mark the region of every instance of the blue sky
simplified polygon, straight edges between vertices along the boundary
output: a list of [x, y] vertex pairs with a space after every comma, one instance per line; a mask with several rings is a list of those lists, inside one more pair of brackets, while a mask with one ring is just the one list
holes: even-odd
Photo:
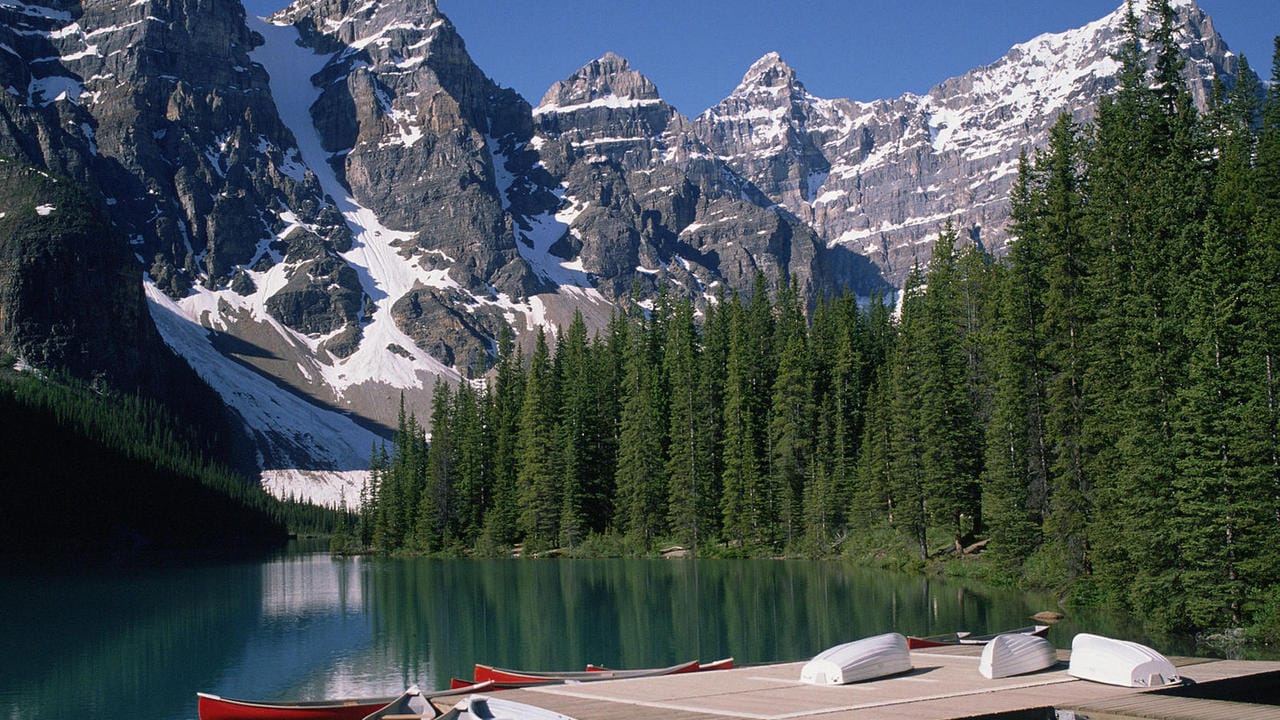
[[[439, 0], [440, 9], [455, 23], [477, 63], [500, 84], [514, 88], [536, 105], [548, 86], [610, 49], [629, 59], [633, 67], [653, 79], [665, 99], [687, 115], [696, 115], [730, 93], [751, 63], [769, 51], [778, 51], [814, 95], [865, 100], [896, 97], [907, 91], [921, 93], [945, 79], [998, 59], [1013, 45], [1041, 34], [1080, 26], [1118, 9], [1123, 0], [805, 0], [798, 2], [764, 0]], [[1274, 36], [1280, 33], [1280, 0], [1202, 0], [1201, 4], [1233, 50], [1244, 52], [1264, 77], [1269, 75]]]
[[[864, 100], [896, 97], [905, 92], [923, 93], [936, 83], [997, 59], [1015, 44], [1045, 33], [1078, 27], [1116, 10], [1122, 0], [733, 0], [438, 0], [440, 8], [455, 23], [476, 63], [499, 84], [514, 88], [535, 106], [549, 86], [610, 49], [630, 60], [632, 67], [654, 80], [664, 98], [687, 116], [695, 116], [730, 93], [751, 63], [769, 51], [778, 51], [813, 94]], [[1273, 39], [1280, 31], [1280, 0], [1198, 0], [1232, 50], [1244, 53], [1264, 80], [1270, 73]], [[271, 0], [250, 0], [249, 7], [259, 12], [272, 6]]]

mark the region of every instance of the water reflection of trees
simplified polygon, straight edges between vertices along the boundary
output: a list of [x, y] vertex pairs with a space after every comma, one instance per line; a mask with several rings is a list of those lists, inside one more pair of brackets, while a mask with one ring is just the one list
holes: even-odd
[[[430, 667], [434, 676], [417, 681], [442, 686], [451, 676], [470, 677], [474, 662], [533, 669], [577, 669], [589, 662], [619, 667], [665, 666], [696, 657], [707, 661], [733, 655], [740, 663], [801, 660], [837, 643], [892, 630], [910, 634], [929, 634], [964, 629], [980, 632], [1029, 625], [1031, 612], [1051, 606], [1048, 601], [968, 583], [896, 574], [834, 562], [750, 560], [568, 560], [545, 561], [405, 559], [368, 571], [366, 595], [376, 635], [406, 667]], [[1067, 646], [1071, 635], [1064, 635], [1058, 645]]]
[[7, 690], [0, 694], [0, 718], [65, 718], [69, 712], [85, 717], [173, 718], [195, 716], [195, 691], [212, 686], [222, 670], [236, 659], [256, 624], [262, 597], [259, 568], [251, 564], [160, 572], [142, 571], [0, 579], [0, 634], [6, 647], [0, 655], [0, 675]]

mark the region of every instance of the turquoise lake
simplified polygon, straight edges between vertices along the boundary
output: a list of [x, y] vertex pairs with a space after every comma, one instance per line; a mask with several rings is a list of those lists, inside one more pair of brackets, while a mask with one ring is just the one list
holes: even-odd
[[[522, 560], [334, 559], [326, 554], [295, 549], [260, 562], [105, 571], [46, 572], [0, 577], [0, 718], [194, 719], [196, 691], [253, 699], [311, 699], [340, 696], [393, 694], [414, 683], [426, 689], [447, 687], [451, 677], [470, 678], [474, 662], [529, 669], [581, 669], [588, 662], [619, 668], [663, 666], [696, 658], [706, 661], [732, 656], [739, 663], [802, 660], [836, 644], [892, 630], [919, 635], [963, 629], [985, 632], [1028, 625], [1032, 613], [1053, 608], [1052, 599], [978, 585], [874, 570], [836, 561], [725, 560]], [[1069, 618], [1053, 627], [1049, 639], [1065, 648], [1076, 631], [1090, 631], [1149, 642], [1167, 654], [1193, 650], [1170, 640], [1144, 638], [1130, 620], [1102, 616]]]

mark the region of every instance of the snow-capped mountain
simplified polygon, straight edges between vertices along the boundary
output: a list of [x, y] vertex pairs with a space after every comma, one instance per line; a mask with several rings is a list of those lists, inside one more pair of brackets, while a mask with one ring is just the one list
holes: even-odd
[[[1009, 190], [1016, 175], [1019, 152], [1045, 145], [1049, 129], [1063, 112], [1086, 121], [1099, 98], [1114, 89], [1119, 66], [1114, 57], [1124, 41], [1124, 5], [1110, 15], [1078, 29], [1038, 37], [1018, 45], [994, 63], [940, 83], [923, 96], [910, 95], [868, 103], [813, 97], [779, 56], [772, 52], [753, 64], [731, 96], [693, 120], [697, 135], [714, 153], [793, 214], [809, 223], [828, 245], [845, 247], [874, 261], [888, 279], [899, 285], [916, 261], [926, 262], [940, 225], [948, 219], [971, 238], [999, 255], [1004, 249]], [[1204, 109], [1215, 76], [1233, 85], [1239, 63], [1212, 26], [1211, 19], [1190, 0], [1175, 3], [1180, 24], [1178, 37], [1187, 60], [1185, 73], [1197, 104]]]
[[[159, 334], [214, 387], [247, 427], [264, 480], [275, 491], [334, 502], [355, 497], [371, 448], [394, 421], [400, 398], [424, 418], [435, 379], [458, 382], [486, 371], [504, 325], [527, 341], [534, 328], [567, 323], [576, 308], [597, 328], [637, 290], [648, 299], [663, 290], [707, 303], [722, 291], [749, 292], [757, 271], [775, 285], [794, 275], [808, 294], [885, 289], [923, 258], [945, 218], [999, 252], [1018, 152], [1042, 143], [1059, 112], [1083, 116], [1114, 83], [1122, 10], [1078, 30], [1035, 38], [991, 65], [941, 83], [927, 94], [867, 103], [814, 97], [776, 53], [753, 63], [731, 96], [692, 121], [678, 113], [643, 74], [612, 52], [590, 62], [550, 88], [536, 107], [486, 76], [433, 0], [301, 0], [268, 20], [249, 18], [236, 0], [0, 0], [0, 155], [73, 179], [116, 229], [119, 255], [136, 259], [136, 275], [118, 281], [143, 286]], [[1232, 82], [1237, 65], [1207, 17], [1189, 0], [1178, 6], [1189, 75], [1201, 100], [1214, 76]]]

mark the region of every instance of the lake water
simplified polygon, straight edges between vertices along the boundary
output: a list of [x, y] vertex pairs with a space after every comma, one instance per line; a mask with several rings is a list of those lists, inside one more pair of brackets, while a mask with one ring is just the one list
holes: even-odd
[[[1051, 599], [971, 584], [883, 572], [831, 561], [715, 560], [340, 560], [296, 549], [262, 562], [0, 577], [0, 718], [30, 720], [73, 717], [142, 720], [193, 720], [197, 690], [257, 700], [395, 694], [411, 683], [426, 688], [447, 687], [452, 676], [469, 678], [474, 662], [529, 669], [580, 669], [588, 662], [621, 668], [663, 666], [695, 658], [709, 661], [732, 655], [739, 663], [803, 660], [832, 645], [890, 630], [923, 635], [961, 629], [983, 632], [1027, 625], [1032, 612], [1053, 608]], [[1071, 618], [1053, 628], [1049, 637], [1058, 647], [1069, 647], [1073, 633], [1084, 630], [1143, 640], [1125, 619]]]

